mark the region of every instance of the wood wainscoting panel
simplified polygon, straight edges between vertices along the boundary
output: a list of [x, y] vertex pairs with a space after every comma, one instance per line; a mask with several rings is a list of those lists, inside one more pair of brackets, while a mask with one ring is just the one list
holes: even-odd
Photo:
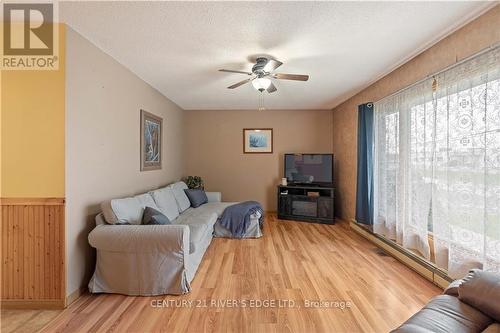
[[53, 308], [64, 307], [65, 293], [65, 250], [64, 241], [65, 237], [64, 224], [65, 202], [64, 198], [1, 198], [1, 213], [2, 249], [1, 297], [2, 307], [31, 308]]

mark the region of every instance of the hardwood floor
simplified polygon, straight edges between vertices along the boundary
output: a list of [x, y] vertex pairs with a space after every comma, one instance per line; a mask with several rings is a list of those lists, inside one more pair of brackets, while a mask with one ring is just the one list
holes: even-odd
[[[281, 221], [270, 215], [266, 220], [264, 238], [248, 240], [214, 239], [203, 259], [192, 285], [192, 293], [181, 296], [142, 297], [129, 297], [121, 295], [84, 295], [60, 314], [45, 328], [43, 332], [157, 332], [315, 332], [386, 332], [396, 327], [418, 310], [432, 297], [439, 294], [441, 290], [391, 257], [382, 255], [373, 245], [349, 229], [348, 224], [325, 225], [286, 221]], [[306, 307], [305, 300], [330, 302], [328, 307]], [[274, 307], [260, 307], [251, 300], [275, 300]]]
[[28, 333], [37, 332], [58, 315], [63, 310], [24, 310], [2, 309], [0, 314], [1, 328], [1, 333]]

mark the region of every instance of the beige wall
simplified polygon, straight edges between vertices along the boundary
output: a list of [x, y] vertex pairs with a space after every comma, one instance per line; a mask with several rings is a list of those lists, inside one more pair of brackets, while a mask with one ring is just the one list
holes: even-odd
[[[66, 196], [67, 200], [66, 213], [67, 296], [87, 283], [93, 268], [93, 252], [88, 244], [87, 237], [89, 232], [94, 226], [93, 218], [98, 211], [100, 202], [115, 197], [131, 195], [152, 189], [176, 180], [181, 177], [183, 169], [183, 150], [182, 137], [184, 122], [184, 115], [181, 109], [135, 75], [74, 31], [68, 27], [67, 36], [66, 101]], [[163, 166], [161, 170], [141, 172], [139, 155], [140, 147], [140, 109], [144, 109], [163, 118]]]
[[[333, 114], [333, 151], [336, 155], [337, 199], [338, 214], [345, 219], [355, 218], [355, 207], [357, 148], [357, 105], [370, 101], [376, 101], [402, 88], [450, 65], [500, 41], [500, 4], [449, 36], [378, 81], [334, 109]], [[363, 73], [354, 73], [351, 75], [363, 75]]]
[[[224, 201], [256, 200], [262, 202], [266, 211], [276, 211], [276, 186], [283, 175], [283, 154], [289, 152], [332, 152], [332, 115], [331, 111], [279, 111], [275, 110], [261, 111], [235, 110], [225, 111], [186, 111], [186, 123], [187, 127], [185, 135], [186, 153], [186, 174], [201, 176], [205, 181], [207, 191], [222, 191]], [[243, 154], [243, 143], [242, 132], [243, 128], [273, 128], [274, 142], [274, 154]]]

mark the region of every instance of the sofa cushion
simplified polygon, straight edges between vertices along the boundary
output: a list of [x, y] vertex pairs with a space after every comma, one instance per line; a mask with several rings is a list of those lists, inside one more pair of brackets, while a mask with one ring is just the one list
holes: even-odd
[[469, 305], [462, 302], [456, 297], [448, 295], [439, 295], [434, 298], [421, 310], [392, 332], [404, 333], [431, 332], [439, 333], [458, 332], [481, 332], [492, 323], [492, 319], [487, 316], [478, 310]]
[[196, 208], [208, 202], [208, 199], [204, 191], [205, 190], [197, 189], [185, 189], [184, 191], [187, 196], [188, 197], [192, 207]]
[[188, 189], [188, 187], [185, 183], [181, 181], [170, 185], [169, 187], [171, 188], [175, 198], [178, 208], [179, 213], [181, 213], [187, 209], [191, 206], [190, 200], [189, 199], [184, 191], [186, 189]]
[[190, 253], [193, 253], [197, 250], [197, 246], [203, 243], [203, 240], [207, 238], [212, 236], [214, 224], [216, 223], [218, 216], [213, 212], [203, 211], [199, 211], [191, 208], [187, 210], [176, 219], [175, 224], [179, 224], [188, 225], [190, 230]]
[[132, 196], [128, 198], [116, 199], [111, 200], [111, 207], [117, 218], [119, 224], [139, 224], [142, 216], [142, 208], [138, 200]]
[[209, 223], [212, 227], [215, 223], [213, 220], [213, 215], [215, 215], [217, 221], [218, 215], [215, 210], [211, 209], [199, 209], [207, 205], [203, 205], [198, 208], [189, 208], [179, 216], [175, 222], [175, 224], [205, 224]]
[[218, 217], [220, 217], [226, 208], [237, 203], [233, 202], [209, 202], [207, 203], [202, 205], [196, 208], [192, 208], [189, 210], [194, 210], [200, 213], [216, 213]]
[[105, 221], [110, 224], [118, 224], [119, 222], [115, 214], [112, 209], [111, 204], [111, 200], [108, 200], [101, 203], [100, 207]]
[[460, 300], [472, 306], [491, 317], [497, 321], [500, 321], [500, 275], [492, 272], [483, 271], [478, 269], [472, 269], [463, 280], [458, 289], [459, 297]]
[[214, 213], [219, 217], [221, 216], [226, 207], [233, 205], [235, 203], [221, 202], [209, 202], [196, 208], [192, 207], [185, 211], [181, 216], [189, 216], [193, 214], [207, 214]]
[[149, 207], [156, 209], [158, 209], [158, 208], [153, 198], [150, 194], [151, 193], [144, 193], [133, 197], [136, 198], [138, 200], [142, 208]]
[[151, 207], [145, 207], [142, 219], [142, 224], [147, 225], [160, 225], [171, 224], [170, 220], [163, 214], [159, 211], [158, 210]]
[[106, 225], [107, 223], [105, 219], [104, 215], [102, 212], [100, 213], [95, 216], [95, 220], [96, 226], [102, 225]]
[[198, 246], [203, 243], [203, 240], [207, 237], [211, 237], [212, 233], [212, 228], [208, 227], [210, 226], [206, 224], [190, 224], [192, 225], [188, 225], [190, 230], [190, 254], [192, 254], [198, 250]]
[[179, 215], [179, 211], [177, 205], [172, 189], [168, 187], [165, 187], [160, 189], [150, 192], [159, 211], [163, 213], [170, 221], [174, 221]]
[[157, 207], [152, 197], [148, 193], [137, 195], [138, 196], [109, 200], [111, 201], [106, 201], [101, 204], [101, 208], [106, 221], [111, 224], [141, 224], [142, 217], [144, 209], [147, 206], [157, 209]]

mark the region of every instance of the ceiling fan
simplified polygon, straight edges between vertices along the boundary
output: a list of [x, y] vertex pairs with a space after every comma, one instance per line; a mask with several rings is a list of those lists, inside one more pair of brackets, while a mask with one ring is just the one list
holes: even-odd
[[278, 79], [302, 81], [307, 81], [310, 77], [307, 75], [276, 73], [273, 71], [283, 64], [282, 62], [272, 59], [264, 57], [258, 57], [256, 60], [256, 64], [252, 68], [252, 72], [248, 72], [236, 70], [221, 69], [218, 71], [225, 72], [243, 74], [247, 75], [251, 77], [228, 87], [228, 89], [234, 89], [247, 83], [252, 82], [253, 87], [260, 92], [266, 91], [270, 94], [278, 90], [270, 78]]

